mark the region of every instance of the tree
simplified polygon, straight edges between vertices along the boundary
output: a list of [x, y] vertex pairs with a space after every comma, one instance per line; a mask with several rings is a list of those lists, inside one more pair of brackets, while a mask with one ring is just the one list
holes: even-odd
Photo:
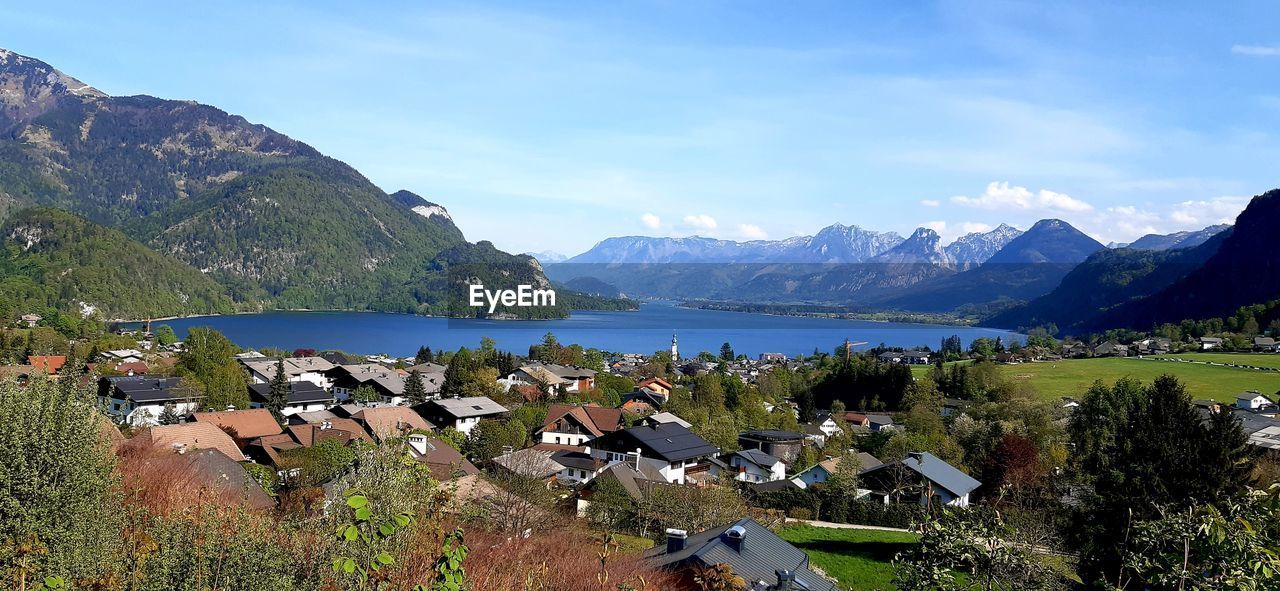
[[165, 325], [160, 325], [155, 332], [155, 338], [157, 343], [163, 346], [169, 346], [175, 344], [178, 340], [175, 332], [173, 328], [167, 324]]
[[694, 568], [693, 576], [694, 582], [698, 584], [701, 591], [747, 591], [749, 587], [745, 579], [735, 573], [729, 564], [723, 563], [709, 566], [700, 566]]
[[371, 403], [381, 401], [382, 397], [378, 393], [373, 387], [366, 384], [361, 384], [351, 393], [351, 398], [354, 402], [361, 403]]
[[411, 405], [416, 405], [425, 402], [427, 398], [426, 390], [421, 373], [417, 370], [412, 370], [405, 382], [404, 395]]
[[[1202, 502], [1216, 506], [1243, 493], [1249, 474], [1242, 468], [1249, 460], [1249, 451], [1240, 444], [1243, 436], [1238, 420], [1233, 418], [1203, 419], [1183, 386], [1172, 376], [1164, 375], [1133, 397], [1133, 384], [1123, 380], [1111, 389], [1097, 383], [1077, 411], [1090, 409], [1100, 424], [1087, 428], [1073, 418], [1072, 438], [1077, 450], [1077, 463], [1087, 469], [1097, 469], [1093, 494], [1088, 497], [1074, 524], [1073, 534], [1081, 549], [1080, 572], [1085, 581], [1115, 581], [1130, 576], [1121, 560], [1133, 523], [1155, 518], [1162, 509], [1176, 511]], [[1219, 466], [1209, 469], [1209, 461]]]
[[415, 356], [415, 365], [419, 365], [434, 362], [434, 357], [431, 348], [428, 346], [421, 346]]
[[726, 362], [732, 362], [736, 357], [733, 349], [729, 342], [724, 342], [720, 350], [719, 360]]
[[[919, 527], [921, 536], [919, 544], [895, 557], [895, 585], [903, 591], [948, 591], [977, 590], [1036, 591], [1067, 588], [1065, 582], [1050, 568], [1039, 561], [1019, 541], [1010, 539], [1014, 533], [993, 511], [979, 508], [958, 511], [946, 507], [937, 517], [926, 519]], [[956, 571], [966, 572], [968, 577], [956, 577]]]
[[20, 588], [13, 576], [21, 570], [24, 584], [50, 575], [86, 580], [109, 574], [121, 545], [122, 512], [116, 461], [107, 432], [116, 428], [98, 414], [92, 394], [83, 388], [65, 389], [39, 377], [24, 386], [10, 380], [0, 380], [0, 467], [0, 577]]
[[278, 422], [282, 422], [285, 420], [283, 412], [288, 403], [288, 398], [291, 388], [284, 369], [283, 359], [277, 361], [275, 373], [269, 384], [269, 392], [266, 406]]
[[207, 327], [196, 327], [189, 330], [177, 367], [179, 375], [193, 379], [201, 383], [204, 388], [204, 407], [222, 411], [228, 407], [247, 408], [249, 404], [246, 379], [235, 358], [240, 349], [218, 331]]

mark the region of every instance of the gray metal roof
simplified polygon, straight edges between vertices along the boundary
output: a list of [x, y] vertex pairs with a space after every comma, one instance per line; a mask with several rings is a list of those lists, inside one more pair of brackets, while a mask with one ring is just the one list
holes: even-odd
[[462, 418], [500, 414], [508, 412], [505, 407], [486, 397], [466, 397], [430, 401], [448, 414], [457, 418]]
[[112, 386], [111, 396], [116, 397], [122, 396], [139, 403], [148, 403], [184, 400], [190, 397], [199, 398], [201, 395], [190, 392], [177, 392], [173, 390], [180, 382], [180, 378], [162, 378], [143, 376], [131, 376], [127, 377], [111, 377], [105, 378]]
[[[287, 398], [288, 404], [300, 404], [314, 402], [330, 402], [334, 400], [334, 396], [318, 385], [308, 381], [289, 382], [290, 390]], [[260, 402], [266, 402], [270, 395], [271, 385], [267, 383], [249, 384], [250, 395], [253, 400]]]
[[608, 434], [594, 441], [594, 447], [625, 453], [632, 451], [639, 447], [646, 451], [643, 455], [654, 457], [670, 462], [676, 462], [715, 454], [720, 450], [686, 428], [676, 423], [655, 423]]
[[935, 484], [944, 488], [956, 495], [961, 496], [969, 493], [981, 486], [980, 482], [964, 473], [937, 457], [927, 452], [916, 452], [902, 462], [903, 465], [917, 472]]
[[738, 455], [756, 465], [766, 469], [770, 469], [781, 460], [769, 454], [757, 449], [746, 449], [734, 452], [734, 455]]
[[[744, 578], [750, 586], [762, 581], [770, 585], [777, 585], [776, 570], [789, 570], [795, 574], [793, 589], [800, 591], [834, 591], [835, 585], [808, 569], [809, 561], [807, 554], [748, 517], [736, 522], [689, 535], [683, 550], [668, 554], [666, 546], [662, 544], [644, 554], [651, 563], [661, 567], [676, 568], [695, 564], [705, 566], [729, 564], [735, 574]], [[730, 540], [727, 531], [739, 527], [743, 535], [740, 549]]]

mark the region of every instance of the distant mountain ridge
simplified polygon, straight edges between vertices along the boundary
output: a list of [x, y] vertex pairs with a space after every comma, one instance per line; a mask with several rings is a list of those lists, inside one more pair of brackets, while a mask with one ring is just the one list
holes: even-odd
[[863, 262], [894, 247], [905, 240], [894, 232], [877, 232], [840, 224], [834, 224], [824, 228], [812, 236], [800, 236], [777, 241], [763, 240], [742, 242], [694, 236], [683, 238], [632, 236], [608, 238], [598, 243], [586, 252], [569, 258], [568, 263], [632, 263], [643, 264], [666, 263], [854, 263]]
[[1149, 250], [1153, 251], [1192, 248], [1198, 246], [1218, 234], [1231, 227], [1227, 224], [1220, 224], [1193, 231], [1185, 231], [1162, 235], [1158, 234], [1151, 234], [1145, 235], [1123, 247], [1138, 250]]

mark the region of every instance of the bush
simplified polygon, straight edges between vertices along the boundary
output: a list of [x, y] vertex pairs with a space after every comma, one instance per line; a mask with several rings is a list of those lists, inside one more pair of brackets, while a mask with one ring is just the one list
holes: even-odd
[[808, 508], [802, 507], [796, 507], [791, 509], [787, 513], [789, 518], [800, 520], [808, 520], [812, 519], [812, 513]]

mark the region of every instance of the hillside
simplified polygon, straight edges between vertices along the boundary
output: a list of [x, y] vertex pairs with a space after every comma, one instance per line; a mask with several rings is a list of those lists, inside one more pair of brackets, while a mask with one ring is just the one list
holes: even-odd
[[1166, 322], [1228, 316], [1242, 306], [1262, 303], [1280, 297], [1280, 248], [1276, 247], [1276, 223], [1280, 218], [1280, 190], [1273, 190], [1254, 198], [1237, 219], [1232, 231], [1222, 239], [1220, 247], [1200, 265], [1155, 293], [1115, 307], [1081, 323], [1092, 328], [1129, 327], [1143, 329]]
[[5, 308], [1, 312], [9, 316], [32, 312], [43, 314], [49, 307], [79, 315], [90, 311], [106, 319], [232, 312], [235, 306], [223, 287], [183, 262], [156, 252], [120, 233], [59, 210], [32, 208], [13, 213], [0, 230], [4, 245], [0, 263], [0, 300]]
[[1124, 247], [1139, 250], [1170, 250], [1192, 248], [1204, 243], [1214, 236], [1230, 228], [1230, 225], [1220, 224], [1193, 231], [1186, 231], [1167, 234], [1147, 234]]
[[1025, 329], [1052, 324], [1069, 333], [1080, 331], [1096, 316], [1127, 302], [1156, 293], [1200, 266], [1219, 249], [1229, 232], [1223, 232], [1194, 248], [1170, 250], [1139, 250], [1128, 248], [1099, 251], [1068, 273], [1053, 291], [1025, 304], [1003, 312], [983, 322], [991, 326]]
[[[444, 208], [406, 191], [388, 195], [351, 167], [283, 134], [207, 105], [142, 96], [112, 98], [37, 60], [0, 50], [0, 136], [0, 213], [30, 206], [56, 207], [120, 230], [133, 239], [194, 266], [224, 286], [238, 302], [256, 301], [269, 308], [361, 309], [439, 314], [448, 309], [439, 255], [470, 248]], [[538, 284], [546, 280], [532, 259], [486, 249], [485, 258], [509, 269], [527, 269]]]

